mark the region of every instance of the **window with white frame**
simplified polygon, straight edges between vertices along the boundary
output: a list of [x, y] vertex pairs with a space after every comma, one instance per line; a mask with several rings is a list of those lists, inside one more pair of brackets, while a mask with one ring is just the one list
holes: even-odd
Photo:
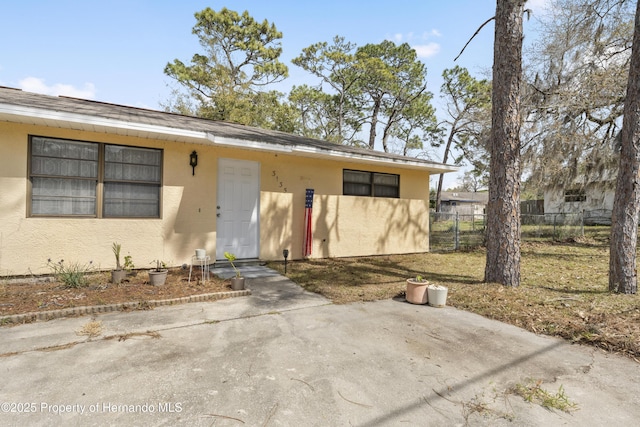
[[160, 207], [162, 150], [33, 136], [30, 139], [30, 158], [29, 169], [31, 188], [30, 216], [112, 217], [151, 218], [160, 218]]
[[343, 195], [365, 196], [380, 197], [399, 198], [399, 175], [355, 170], [343, 169]]

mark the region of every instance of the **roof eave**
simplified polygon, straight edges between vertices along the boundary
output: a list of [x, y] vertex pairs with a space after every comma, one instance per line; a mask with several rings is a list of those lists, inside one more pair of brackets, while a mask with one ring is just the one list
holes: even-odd
[[189, 142], [207, 145], [211, 144], [247, 150], [254, 150], [289, 154], [298, 156], [331, 159], [338, 159], [373, 165], [398, 167], [408, 169], [426, 170], [434, 174], [453, 172], [457, 172], [460, 167], [436, 163], [410, 158], [386, 157], [367, 154], [341, 151], [301, 145], [268, 143], [260, 141], [216, 136], [212, 132], [190, 130], [186, 129], [120, 120], [96, 116], [0, 103], [0, 120], [21, 123], [51, 126], [51, 122], [55, 122], [58, 127], [81, 130], [111, 132], [146, 138], [153, 136], [166, 140], [170, 138], [180, 142]]
[[207, 139], [216, 145], [237, 148], [241, 149], [265, 151], [278, 153], [282, 152], [303, 157], [321, 158], [328, 159], [338, 159], [374, 165], [399, 167], [402, 168], [426, 170], [432, 173], [440, 173], [457, 172], [460, 167], [421, 161], [412, 158], [402, 159], [348, 152], [336, 150], [325, 149], [309, 146], [267, 143], [259, 141], [253, 141], [217, 136], [211, 133], [207, 133]]

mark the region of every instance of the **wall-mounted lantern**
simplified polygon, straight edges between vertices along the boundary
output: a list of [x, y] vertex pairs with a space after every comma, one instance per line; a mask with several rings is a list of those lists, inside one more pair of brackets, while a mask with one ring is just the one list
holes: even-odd
[[198, 156], [196, 151], [194, 150], [190, 155], [190, 165], [192, 168], [192, 175], [195, 175], [195, 167], [197, 166], [198, 162]]

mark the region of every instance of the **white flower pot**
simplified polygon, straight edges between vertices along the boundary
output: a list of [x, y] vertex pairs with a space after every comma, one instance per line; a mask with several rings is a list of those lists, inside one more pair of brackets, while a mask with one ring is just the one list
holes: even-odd
[[427, 290], [428, 296], [428, 304], [433, 307], [444, 307], [446, 304], [446, 300], [448, 291], [448, 287], [437, 285], [429, 285]]
[[201, 260], [205, 258], [206, 256], [206, 250], [204, 249], [197, 249], [195, 250], [196, 258], [200, 260]]

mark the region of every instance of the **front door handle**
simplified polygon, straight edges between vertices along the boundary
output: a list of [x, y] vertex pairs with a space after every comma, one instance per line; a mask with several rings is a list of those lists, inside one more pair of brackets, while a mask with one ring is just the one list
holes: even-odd
[[219, 213], [218, 212], [216, 216], [219, 217], [222, 215]]

